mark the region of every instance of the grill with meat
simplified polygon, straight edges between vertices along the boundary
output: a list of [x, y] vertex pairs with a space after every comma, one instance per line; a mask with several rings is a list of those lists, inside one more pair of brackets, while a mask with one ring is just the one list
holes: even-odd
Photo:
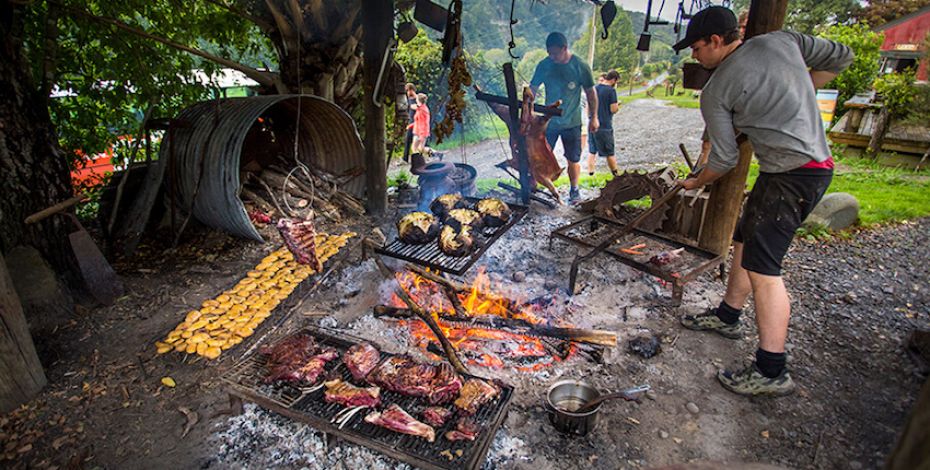
[[392, 404], [381, 412], [376, 411], [369, 414], [364, 418], [364, 421], [400, 433], [422, 437], [430, 442], [434, 442], [435, 438], [435, 432], [434, 428], [417, 420], [396, 404]]

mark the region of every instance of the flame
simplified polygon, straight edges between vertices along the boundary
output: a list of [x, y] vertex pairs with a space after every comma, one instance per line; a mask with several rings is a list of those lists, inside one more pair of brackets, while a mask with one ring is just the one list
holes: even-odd
[[[553, 351], [554, 346], [547, 346], [541, 338], [482, 326], [463, 326], [461, 321], [453, 323], [445, 320], [442, 316], [461, 317], [441, 286], [411, 271], [396, 273], [399, 286], [425, 310], [430, 313], [445, 336], [463, 355], [463, 360], [471, 365], [499, 369], [509, 364], [516, 370], [527, 372], [538, 371], [554, 363], [568, 359], [578, 351], [578, 345], [570, 342], [561, 355]], [[470, 287], [457, 295], [458, 300], [467, 317], [492, 316], [520, 320], [533, 325], [551, 323], [535, 314], [534, 305], [503, 295], [501, 286], [492, 286], [492, 281], [484, 268], [480, 268]], [[427, 355], [434, 356], [429, 347], [437, 348], [440, 342], [426, 324], [420, 321], [399, 321], [409, 328], [419, 347]], [[406, 308], [407, 306], [399, 296], [393, 293], [390, 304], [395, 307]]]

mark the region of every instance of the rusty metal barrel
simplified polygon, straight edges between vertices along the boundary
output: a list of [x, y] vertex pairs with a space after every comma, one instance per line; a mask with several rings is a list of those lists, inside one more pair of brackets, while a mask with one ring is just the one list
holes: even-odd
[[[264, 241], [250, 220], [245, 207], [239, 197], [244, 150], [248, 160], [294, 159], [293, 142], [297, 139], [297, 160], [336, 175], [364, 165], [364, 151], [355, 123], [346, 112], [330, 101], [313, 95], [283, 95], [272, 95], [212, 100], [198, 103], [180, 112], [160, 146], [160, 157], [168, 162], [168, 180], [177, 206], [192, 213], [200, 223], [249, 239]], [[364, 189], [364, 178], [355, 178], [340, 189], [360, 197]], [[263, 130], [273, 119], [277, 123], [276, 130], [268, 131], [263, 144], [255, 145], [257, 130]]]

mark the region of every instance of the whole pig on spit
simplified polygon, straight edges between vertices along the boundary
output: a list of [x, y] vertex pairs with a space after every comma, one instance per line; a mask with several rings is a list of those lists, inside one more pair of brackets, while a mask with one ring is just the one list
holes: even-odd
[[[532, 113], [534, 97], [529, 87], [525, 87], [523, 93], [523, 101], [520, 126], [516, 129], [510, 125], [510, 144], [514, 157], [509, 160], [508, 164], [515, 169], [519, 169], [519, 162], [515, 156], [518, 152], [514, 131], [518, 132], [526, 137], [527, 158], [532, 179], [531, 184], [534, 188], [537, 183], [547, 188], [557, 202], [562, 203], [559, 195], [553, 183], [561, 174], [564, 169], [558, 163], [551, 147], [545, 137], [547, 127], [551, 116], [547, 115], [537, 116]], [[488, 102], [489, 106], [505, 123], [509, 123], [509, 106]], [[547, 107], [558, 108], [561, 104], [560, 100]]]

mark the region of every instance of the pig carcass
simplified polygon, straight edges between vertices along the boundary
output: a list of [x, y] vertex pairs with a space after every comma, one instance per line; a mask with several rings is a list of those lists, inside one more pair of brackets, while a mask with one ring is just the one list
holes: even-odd
[[[523, 103], [520, 123], [518, 127], [510, 125], [509, 106], [493, 103], [487, 103], [491, 108], [508, 126], [510, 133], [510, 144], [513, 156], [508, 162], [511, 167], [519, 169], [519, 163], [516, 157], [518, 151], [515, 137], [517, 132], [525, 137], [530, 174], [532, 179], [531, 184], [541, 184], [547, 188], [557, 202], [561, 203], [559, 195], [552, 182], [559, 177], [564, 168], [560, 167], [551, 148], [545, 137], [547, 127], [551, 116], [547, 115], [536, 116], [532, 113], [534, 97], [529, 87], [525, 87], [523, 94]], [[560, 100], [547, 107], [558, 108], [561, 104]]]

